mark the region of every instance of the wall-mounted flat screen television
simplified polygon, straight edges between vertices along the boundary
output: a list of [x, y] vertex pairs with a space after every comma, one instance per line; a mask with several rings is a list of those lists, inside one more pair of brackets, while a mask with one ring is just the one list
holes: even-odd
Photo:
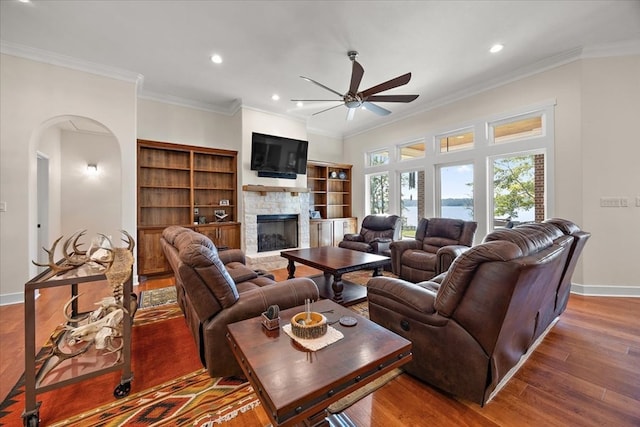
[[[308, 141], [294, 139], [257, 133], [252, 134], [251, 169], [259, 172], [259, 176], [275, 176], [268, 173], [274, 174], [278, 177], [289, 178], [295, 178], [295, 174], [306, 174], [307, 163]], [[280, 176], [277, 174], [283, 174], [287, 176]]]

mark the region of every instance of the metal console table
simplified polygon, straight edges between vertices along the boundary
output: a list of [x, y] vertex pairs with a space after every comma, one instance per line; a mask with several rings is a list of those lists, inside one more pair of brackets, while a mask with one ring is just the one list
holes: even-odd
[[[62, 360], [52, 352], [38, 357], [35, 340], [36, 332], [36, 290], [64, 286], [70, 286], [70, 297], [78, 296], [78, 284], [94, 281], [96, 285], [109, 286], [104, 273], [104, 269], [92, 264], [85, 264], [77, 268], [57, 275], [49, 268], [25, 284], [25, 410], [22, 415], [25, 426], [34, 427], [39, 425], [39, 410], [42, 402], [35, 402], [37, 394], [76, 383], [83, 380], [122, 369], [121, 381], [114, 390], [114, 396], [121, 397], [128, 395], [133, 377], [131, 369], [131, 338], [132, 318], [125, 310], [123, 321], [122, 349], [120, 354], [91, 349], [79, 356]], [[123, 296], [123, 306], [129, 309], [132, 305], [132, 276], [124, 283]], [[62, 338], [65, 334], [53, 332], [49, 341], [52, 346], [64, 345]], [[83, 313], [78, 313], [78, 297], [72, 302], [71, 308], [72, 318]]]

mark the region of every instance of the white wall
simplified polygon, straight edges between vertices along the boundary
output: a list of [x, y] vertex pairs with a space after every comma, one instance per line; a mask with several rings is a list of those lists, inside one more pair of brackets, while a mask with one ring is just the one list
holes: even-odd
[[[636, 198], [640, 196], [640, 137], [638, 133], [638, 123], [640, 119], [640, 56], [583, 60], [582, 87], [582, 119], [581, 123], [582, 153], [564, 164], [567, 169], [581, 169], [583, 180], [582, 192], [584, 196], [582, 206], [584, 228], [593, 233], [583, 257], [584, 283], [588, 285], [632, 285], [640, 288], [640, 268], [637, 263], [640, 258], [640, 207], [636, 206]], [[628, 199], [629, 207], [619, 208], [599, 207], [600, 197], [623, 197]]]
[[43, 133], [53, 125], [70, 116], [79, 116], [93, 119], [111, 131], [120, 146], [121, 162], [121, 209], [119, 214], [120, 228], [135, 230], [136, 219], [136, 171], [135, 166], [136, 82], [113, 79], [18, 57], [2, 54], [0, 58], [0, 182], [0, 200], [7, 203], [7, 211], [0, 213], [0, 304], [18, 301], [23, 298], [24, 285], [37, 271], [30, 261], [37, 258], [36, 217], [36, 153]]
[[[364, 153], [376, 148], [389, 147], [464, 123], [477, 118], [511, 111], [530, 105], [555, 99], [555, 140], [554, 201], [555, 211], [549, 215], [566, 218], [575, 222], [594, 235], [587, 245], [573, 278], [575, 283], [586, 285], [584, 292], [599, 291], [588, 286], [609, 286], [611, 292], [639, 295], [640, 279], [636, 265], [640, 251], [636, 248], [640, 237], [640, 207], [618, 208], [599, 208], [599, 198], [603, 196], [626, 196], [630, 198], [640, 195], [640, 169], [637, 165], [640, 149], [635, 124], [640, 116], [640, 56], [576, 61], [413, 116], [386, 126], [345, 139], [344, 146], [346, 161], [354, 164], [354, 176], [363, 175]], [[354, 180], [354, 215], [362, 216], [364, 212], [364, 181]], [[629, 293], [623, 289], [627, 284], [634, 287]]]
[[144, 99], [139, 99], [138, 106], [137, 138], [142, 139], [205, 147], [216, 148], [240, 151], [242, 147], [241, 140], [240, 113], [233, 116], [192, 108]]
[[[86, 237], [82, 239], [87, 247], [93, 237], [100, 233], [110, 236], [114, 246], [121, 246], [120, 220], [121, 203], [121, 181], [120, 152], [117, 142], [113, 136], [63, 131], [61, 141], [61, 229], [61, 234], [68, 238], [78, 230], [87, 230]], [[98, 174], [92, 177], [87, 174], [88, 163], [97, 164]], [[134, 237], [136, 230], [127, 230]]]

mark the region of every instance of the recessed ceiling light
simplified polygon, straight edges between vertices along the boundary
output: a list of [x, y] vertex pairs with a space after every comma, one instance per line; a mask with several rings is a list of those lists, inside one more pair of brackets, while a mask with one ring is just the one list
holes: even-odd
[[213, 63], [218, 64], [222, 63], [222, 59], [220, 55], [216, 54], [215, 54], [210, 57], [212, 58], [210, 58]]
[[271, 98], [274, 101], [278, 101], [280, 99], [279, 95], [275, 94], [273, 94]]
[[30, 0], [17, 0], [21, 3], [30, 3]]
[[490, 52], [492, 53], [496, 53], [501, 51], [504, 47], [502, 44], [495, 44], [490, 48]]
[[300, 108], [304, 106], [304, 103], [302, 101], [298, 101], [296, 105], [296, 106]]

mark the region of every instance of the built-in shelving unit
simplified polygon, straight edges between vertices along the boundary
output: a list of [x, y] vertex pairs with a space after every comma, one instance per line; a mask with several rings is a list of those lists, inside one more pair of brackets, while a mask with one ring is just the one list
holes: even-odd
[[307, 165], [307, 184], [310, 194], [310, 210], [318, 212], [320, 219], [312, 219], [310, 223], [310, 246], [337, 246], [345, 233], [357, 233], [357, 218], [352, 217], [352, 195], [351, 191], [352, 165], [323, 162], [309, 161]]
[[[196, 229], [210, 237], [219, 248], [227, 247], [240, 248], [240, 225], [237, 221], [237, 151], [217, 149], [143, 140], [138, 141], [138, 274], [164, 273], [170, 271], [170, 267], [164, 258], [159, 241], [163, 229], [170, 225], [180, 225]], [[223, 222], [217, 222], [216, 212], [219, 216], [226, 215]]]

